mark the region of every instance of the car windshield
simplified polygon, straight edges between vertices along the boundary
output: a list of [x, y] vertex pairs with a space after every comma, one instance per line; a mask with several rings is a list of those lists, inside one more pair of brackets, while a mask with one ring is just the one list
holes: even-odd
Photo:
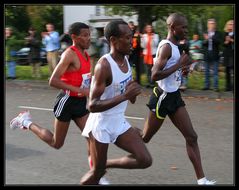
[[31, 49], [27, 47], [26, 47], [21, 49], [20, 48], [19, 52], [27, 52]]

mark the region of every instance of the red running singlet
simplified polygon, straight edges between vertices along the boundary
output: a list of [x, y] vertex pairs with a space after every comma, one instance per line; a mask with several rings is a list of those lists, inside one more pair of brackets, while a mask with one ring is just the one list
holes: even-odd
[[[81, 88], [88, 88], [90, 87], [91, 77], [91, 73], [90, 68], [91, 70], [90, 58], [86, 51], [85, 54], [87, 58], [86, 60], [85, 57], [83, 57], [80, 51], [74, 46], [70, 46], [69, 48], [71, 48], [77, 55], [79, 59], [79, 63], [81, 64], [80, 69], [75, 71], [68, 71], [64, 73], [61, 77], [61, 80], [68, 84]], [[65, 92], [71, 96], [74, 96], [81, 97], [83, 96], [79, 96], [77, 92], [75, 92], [68, 90], [64, 90]]]

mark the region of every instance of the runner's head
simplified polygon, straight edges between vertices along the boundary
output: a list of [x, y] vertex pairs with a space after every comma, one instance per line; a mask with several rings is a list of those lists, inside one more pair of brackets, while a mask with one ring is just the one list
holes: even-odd
[[132, 47], [132, 32], [130, 28], [127, 23], [121, 20], [115, 20], [117, 21], [112, 21], [107, 24], [105, 28], [104, 33], [105, 37], [109, 43], [111, 48], [111, 51], [116, 51], [121, 54], [125, 55], [129, 55], [131, 53]]
[[176, 41], [179, 41], [184, 39], [187, 38], [188, 29], [187, 28], [187, 20], [185, 16], [181, 14], [177, 13], [173, 13], [167, 18], [166, 22], [168, 27], [168, 32], [173, 36]]
[[78, 45], [79, 46], [83, 49], [88, 49], [90, 45], [90, 30], [89, 26], [83, 23], [79, 22], [74, 22], [76, 23], [71, 24], [69, 28], [69, 34], [71, 37], [74, 45]]

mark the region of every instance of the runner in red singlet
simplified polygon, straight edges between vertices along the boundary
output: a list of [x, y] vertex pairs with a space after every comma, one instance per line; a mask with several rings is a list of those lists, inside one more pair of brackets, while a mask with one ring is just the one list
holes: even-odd
[[[89, 112], [86, 105], [87, 103], [87, 98], [89, 94], [89, 90], [91, 79], [90, 62], [90, 58], [85, 50], [89, 48], [90, 44], [90, 31], [89, 26], [83, 23], [77, 22], [71, 25], [69, 29], [69, 33], [73, 41], [73, 45], [64, 51], [59, 62], [53, 72], [49, 81], [49, 85], [57, 88], [61, 89], [55, 100], [54, 111], [55, 118], [54, 129], [53, 133], [46, 128], [41, 127], [35, 123], [33, 123], [29, 111], [25, 111], [21, 113], [10, 122], [10, 128], [14, 129], [18, 128], [23, 129], [27, 129], [31, 131], [35, 134], [42, 140], [52, 147], [58, 149], [62, 147], [70, 124], [70, 121], [73, 120], [82, 132], [85, 125]], [[90, 160], [89, 151], [88, 150], [89, 162]]]

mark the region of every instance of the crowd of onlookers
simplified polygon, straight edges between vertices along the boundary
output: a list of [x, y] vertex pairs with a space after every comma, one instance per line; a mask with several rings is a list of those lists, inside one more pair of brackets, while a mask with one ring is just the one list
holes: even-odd
[[[214, 91], [218, 91], [218, 85], [219, 75], [218, 77], [219, 64], [223, 63], [223, 68], [225, 68], [225, 90], [229, 91], [233, 90], [234, 56], [234, 21], [232, 20], [227, 21], [223, 32], [218, 31], [216, 27], [216, 19], [208, 19], [207, 24], [207, 29], [201, 37], [198, 33], [194, 33], [192, 37], [184, 40], [180, 42], [179, 47], [180, 52], [184, 51], [190, 55], [192, 59], [192, 64], [190, 68], [191, 73], [195, 70], [203, 71], [205, 77], [203, 90], [208, 90], [212, 87]], [[73, 44], [71, 38], [67, 32], [61, 35], [56, 31], [52, 23], [48, 23], [46, 26], [46, 31], [41, 33], [41, 39], [36, 36], [36, 31], [33, 27], [29, 27], [28, 34], [24, 40], [25, 45], [30, 48], [29, 61], [32, 66], [32, 76], [35, 78], [41, 78], [40, 57], [40, 53], [42, 45], [44, 46], [47, 53], [47, 60], [49, 67], [49, 77], [58, 63], [60, 54], [68, 47]], [[146, 87], [152, 87], [155, 85], [151, 78], [151, 71], [159, 42], [160, 42], [160, 36], [155, 32], [151, 24], [147, 24], [144, 29], [143, 33], [140, 33], [137, 27], [131, 20], [128, 24], [132, 31], [132, 46], [133, 50], [131, 55], [129, 55], [129, 60], [131, 65], [135, 70], [135, 80], [141, 85], [141, 74], [146, 73], [147, 79], [147, 83]], [[7, 26], [5, 29], [5, 50], [6, 54], [5, 58], [8, 68], [8, 79], [16, 79], [16, 50], [14, 46], [17, 41], [12, 28]], [[93, 56], [92, 57], [93, 62], [97, 61], [98, 58], [110, 51], [108, 43], [104, 36], [103, 30], [98, 32], [98, 36], [95, 43], [92, 43], [88, 53]], [[181, 90], [186, 90], [188, 83], [188, 76], [183, 76], [182, 79]], [[210, 76], [213, 75], [213, 85], [209, 84], [211, 83]]]
[[[192, 62], [190, 69], [191, 74], [195, 70], [203, 71], [205, 79], [204, 80], [204, 86], [202, 90], [209, 90], [211, 86], [214, 91], [219, 91], [218, 81], [219, 79], [218, 73], [219, 69], [219, 65], [221, 64], [225, 70], [225, 91], [232, 91], [234, 86], [233, 82], [234, 66], [234, 21], [230, 20], [226, 22], [223, 33], [217, 30], [216, 25], [216, 19], [208, 19], [207, 24], [207, 32], [206, 30], [201, 38], [198, 33], [194, 33], [191, 40], [190, 38], [180, 41], [179, 48], [180, 52], [184, 51], [191, 56]], [[136, 79], [140, 84], [140, 76], [142, 72], [140, 69], [142, 69], [141, 64], [145, 65], [147, 69], [148, 83], [149, 88], [155, 84], [150, 80], [151, 70], [157, 47], [160, 40], [158, 34], [154, 33], [153, 30], [152, 25], [146, 25], [144, 34], [140, 34], [135, 28], [135, 27], [131, 21], [129, 24], [133, 32], [133, 46], [134, 50], [132, 55], [130, 55], [130, 59], [132, 64], [136, 69]], [[187, 87], [188, 81], [188, 75], [182, 77], [180, 89], [184, 91]], [[213, 85], [210, 84], [211, 82], [210, 78], [211, 74], [213, 77]]]

